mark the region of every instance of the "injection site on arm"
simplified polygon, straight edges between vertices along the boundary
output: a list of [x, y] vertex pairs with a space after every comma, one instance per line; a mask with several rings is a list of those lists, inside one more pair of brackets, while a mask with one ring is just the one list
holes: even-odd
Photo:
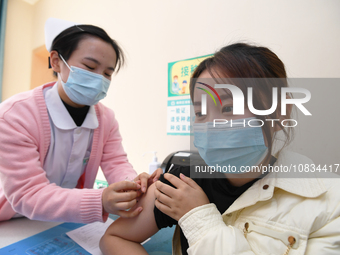
[[155, 197], [154, 193], [155, 187], [153, 183], [147, 190], [147, 192], [141, 197], [136, 205], [129, 210], [134, 210], [139, 207], [143, 208], [142, 212], [137, 216], [133, 218], [119, 218], [114, 222], [111, 225], [101, 239], [100, 244], [100, 248], [104, 255], [131, 254], [148, 254], [140, 243], [153, 235], [159, 230], [156, 224], [153, 211]]

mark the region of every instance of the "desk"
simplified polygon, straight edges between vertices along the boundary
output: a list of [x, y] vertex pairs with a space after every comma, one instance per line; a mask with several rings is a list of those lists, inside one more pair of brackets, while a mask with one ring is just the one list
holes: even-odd
[[22, 217], [23, 218], [18, 218], [0, 222], [0, 249], [11, 244], [19, 241], [34, 235], [51, 228], [60, 224], [61, 223], [30, 220], [26, 218]]
[[[61, 223], [30, 220], [26, 218], [17, 218], [4, 222], [0, 222], [0, 249], [4, 247], [32, 236], [61, 224]], [[172, 237], [175, 227], [172, 228], [167, 228], [161, 230], [152, 237], [150, 241], [145, 244], [144, 247], [150, 255], [171, 255], [171, 245]], [[118, 217], [111, 215], [110, 214], [110, 218], [115, 219]]]

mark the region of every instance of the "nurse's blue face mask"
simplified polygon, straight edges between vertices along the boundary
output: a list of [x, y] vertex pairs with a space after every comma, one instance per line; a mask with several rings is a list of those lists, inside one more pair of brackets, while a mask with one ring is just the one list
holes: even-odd
[[59, 55], [62, 60], [70, 70], [70, 72], [66, 83], [65, 84], [61, 78], [61, 83], [66, 94], [70, 99], [73, 102], [80, 105], [89, 105], [89, 106], [97, 104], [101, 99], [105, 98], [110, 85], [111, 81], [107, 79], [103, 76], [74, 66], [69, 66], [61, 55]]
[[[257, 118], [253, 117], [252, 118], [240, 119], [235, 119], [232, 128], [230, 123], [226, 124], [213, 126], [213, 122], [199, 123], [194, 123], [193, 127], [194, 133], [194, 144], [203, 160], [211, 167], [215, 167], [216, 171], [220, 169], [224, 169], [229, 166], [235, 170], [229, 172], [237, 174], [246, 173], [241, 170], [248, 166], [256, 166], [265, 158], [267, 151], [261, 127], [251, 127], [248, 125], [248, 121]], [[253, 120], [251, 125], [255, 125]]]

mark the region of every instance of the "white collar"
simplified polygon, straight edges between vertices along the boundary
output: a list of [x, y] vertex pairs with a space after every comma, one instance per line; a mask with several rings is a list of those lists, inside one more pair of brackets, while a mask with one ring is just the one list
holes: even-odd
[[[61, 99], [58, 92], [58, 83], [56, 82], [50, 90], [46, 91], [45, 98], [47, 108], [50, 116], [55, 126], [60, 129], [67, 130], [78, 128], [68, 112]], [[94, 106], [90, 106], [89, 110], [83, 123], [80, 127], [91, 129], [96, 129], [99, 125], [97, 117]]]

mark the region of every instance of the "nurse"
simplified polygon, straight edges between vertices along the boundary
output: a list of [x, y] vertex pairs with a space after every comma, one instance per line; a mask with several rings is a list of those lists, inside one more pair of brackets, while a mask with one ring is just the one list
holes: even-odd
[[[273, 86], [279, 91], [287, 85], [285, 66], [277, 55], [267, 48], [241, 43], [226, 46], [199, 64], [192, 76], [193, 80], [190, 84], [190, 92], [196, 117], [193, 126], [194, 144], [207, 165], [224, 167], [230, 165], [238, 169], [234, 172], [219, 172], [212, 179], [203, 174], [197, 178], [190, 178], [190, 167], [174, 166], [155, 183], [135, 206], [143, 206], [143, 212], [134, 218], [116, 220], [107, 230], [100, 243], [100, 248], [104, 254], [148, 254], [140, 243], [162, 228], [177, 225], [173, 239], [173, 254], [207, 255], [270, 254], [286, 255], [301, 254], [312, 255], [317, 254], [340, 255], [340, 180], [338, 176], [330, 174], [328, 178], [320, 179], [314, 174], [309, 175], [310, 178], [301, 178], [274, 171], [244, 172], [241, 167], [255, 167], [266, 166], [277, 167], [303, 164], [312, 166], [312, 162], [309, 158], [289, 150], [283, 145], [277, 150], [272, 145], [280, 139], [287, 143], [291, 137], [288, 130], [284, 130], [279, 120], [273, 125], [264, 119], [290, 119], [290, 109], [283, 117], [279, 107], [267, 116], [255, 116], [244, 104], [244, 115], [234, 115], [234, 99], [229, 90], [222, 88], [216, 89], [222, 103], [207, 96], [205, 114], [202, 105], [207, 90], [217, 84], [233, 84], [245, 94], [249, 87], [254, 88], [253, 100], [255, 109], [264, 110], [270, 109]], [[236, 126], [226, 125], [213, 126], [214, 119], [233, 120]], [[256, 123], [255, 118], [265, 122], [262, 127]], [[281, 97], [278, 97], [278, 105], [281, 105]], [[282, 136], [277, 136], [280, 131], [284, 132]]]
[[[123, 52], [117, 43], [101, 28], [91, 25], [80, 25], [62, 20], [50, 18], [45, 25], [46, 46], [50, 54], [50, 64], [59, 81], [46, 84], [29, 91], [18, 94], [0, 104], [0, 220], [7, 220], [14, 217], [25, 216], [34, 220], [90, 223], [96, 221], [106, 221], [109, 213], [125, 217], [133, 217], [139, 214], [143, 208], [139, 206], [133, 210], [127, 210], [135, 205], [138, 197], [145, 192], [148, 186], [160, 176], [161, 168], [151, 176], [144, 172], [138, 176], [129, 162], [122, 146], [122, 139], [119, 132], [118, 123], [112, 110], [98, 102], [106, 96], [110, 86], [112, 75], [118, 72], [124, 61]], [[106, 189], [92, 189], [99, 166], [110, 184]]]

